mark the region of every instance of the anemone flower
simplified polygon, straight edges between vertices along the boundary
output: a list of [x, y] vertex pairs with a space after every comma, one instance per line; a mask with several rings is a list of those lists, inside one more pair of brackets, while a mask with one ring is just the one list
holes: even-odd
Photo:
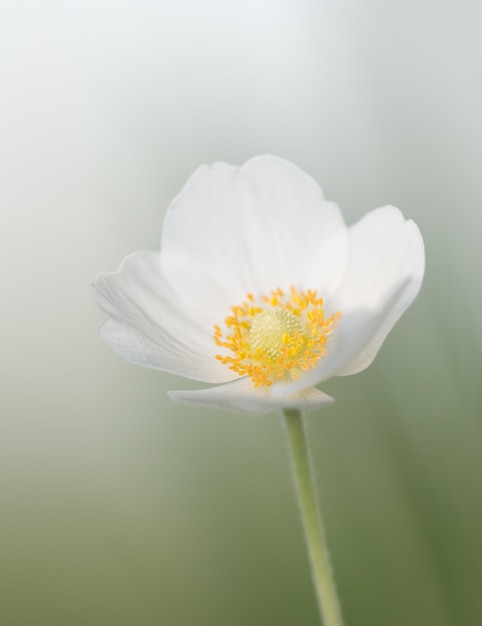
[[173, 391], [168, 395], [177, 400], [259, 414], [276, 408], [284, 411], [301, 514], [319, 607], [325, 626], [342, 626], [342, 619], [308, 456], [305, 427], [299, 410], [306, 407], [320, 407], [334, 400], [316, 387], [331, 377], [356, 374], [370, 365], [391, 329], [418, 294], [424, 273], [424, 244], [417, 226], [390, 205], [372, 211], [348, 228], [336, 204], [326, 201], [320, 188], [314, 180], [291, 163], [272, 156], [260, 156], [238, 168], [221, 162], [198, 168], [168, 209], [159, 253], [141, 251], [125, 258], [117, 272], [100, 274], [94, 283], [94, 297], [99, 307], [110, 317], [101, 330], [104, 340], [128, 361], [216, 385], [198, 390]]
[[316, 387], [331, 377], [355, 374], [369, 366], [390, 330], [418, 294], [424, 271], [424, 251], [422, 238], [414, 221], [405, 220], [398, 209], [389, 206], [374, 210], [348, 229], [336, 204], [326, 201], [320, 188], [314, 180], [291, 163], [269, 155], [251, 159], [239, 168], [221, 162], [198, 168], [170, 206], [166, 216], [160, 252], [137, 252], [125, 258], [117, 272], [100, 274], [94, 284], [95, 302], [110, 318], [101, 329], [104, 340], [127, 361], [217, 385], [200, 390], [172, 391], [169, 395], [175, 399], [259, 414], [275, 408], [319, 407], [334, 401]]

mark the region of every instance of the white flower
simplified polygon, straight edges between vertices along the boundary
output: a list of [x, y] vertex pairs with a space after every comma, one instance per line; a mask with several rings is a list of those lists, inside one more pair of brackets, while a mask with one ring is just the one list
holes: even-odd
[[372, 211], [348, 229], [336, 204], [325, 201], [317, 183], [294, 165], [276, 157], [264, 156], [249, 160], [241, 168], [222, 163], [200, 167], [172, 203], [166, 217], [160, 253], [139, 252], [125, 258], [117, 272], [100, 274], [93, 285], [96, 304], [111, 318], [102, 327], [102, 337], [117, 352], [131, 362], [217, 385], [200, 390], [169, 392], [173, 399], [234, 409], [255, 414], [275, 408], [317, 407], [334, 400], [314, 387], [331, 377], [354, 374], [368, 367], [391, 329], [416, 296], [424, 274], [424, 245], [415, 222], [405, 220], [398, 209], [388, 206]]

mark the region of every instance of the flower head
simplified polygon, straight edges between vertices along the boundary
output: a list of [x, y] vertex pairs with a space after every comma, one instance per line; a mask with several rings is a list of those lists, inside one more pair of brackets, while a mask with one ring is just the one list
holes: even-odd
[[272, 156], [255, 157], [240, 167], [219, 163], [199, 168], [171, 204], [166, 217], [160, 253], [140, 252], [125, 258], [117, 272], [100, 274], [94, 283], [94, 296], [98, 305], [110, 318], [102, 327], [102, 336], [113, 349], [131, 362], [217, 385], [199, 390], [169, 392], [171, 397], [179, 400], [231, 408], [254, 414], [277, 408], [317, 407], [333, 401], [315, 386], [331, 377], [354, 374], [368, 367], [391, 329], [416, 296], [424, 274], [424, 245], [415, 222], [405, 220], [399, 210], [389, 206], [372, 211], [348, 229], [337, 206], [325, 200], [317, 183], [293, 164]]

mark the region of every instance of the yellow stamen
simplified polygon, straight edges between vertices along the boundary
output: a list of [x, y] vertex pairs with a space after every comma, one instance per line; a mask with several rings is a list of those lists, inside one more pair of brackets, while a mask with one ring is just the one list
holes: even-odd
[[292, 286], [288, 295], [279, 288], [259, 298], [250, 293], [242, 304], [231, 307], [232, 315], [225, 319], [226, 334], [215, 324], [213, 338], [217, 345], [228, 349], [232, 353], [227, 355], [215, 355], [217, 359], [241, 376], [249, 376], [253, 381], [255, 387], [271, 385], [274, 381], [286, 378], [297, 378], [300, 372], [311, 369], [327, 352], [325, 345], [328, 339], [333, 332], [341, 316], [340, 312], [334, 313], [325, 321], [322, 298], [318, 298], [316, 291], [299, 292]]

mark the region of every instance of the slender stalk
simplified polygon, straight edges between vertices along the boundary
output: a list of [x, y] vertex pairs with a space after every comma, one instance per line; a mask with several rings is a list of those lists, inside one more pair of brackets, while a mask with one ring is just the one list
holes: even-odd
[[343, 626], [341, 611], [334, 580], [321, 516], [317, 503], [313, 477], [310, 465], [305, 428], [301, 414], [299, 410], [284, 410], [289, 444], [294, 471], [296, 487], [305, 536], [318, 603], [324, 626]]

